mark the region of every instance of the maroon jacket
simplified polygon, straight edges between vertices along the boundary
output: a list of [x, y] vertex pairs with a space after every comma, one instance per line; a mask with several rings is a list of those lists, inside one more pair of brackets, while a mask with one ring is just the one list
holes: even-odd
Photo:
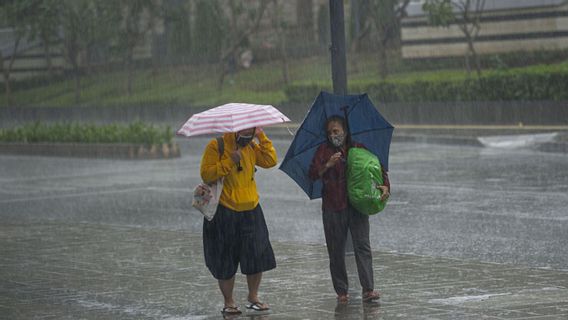
[[[346, 154], [341, 148], [337, 148], [328, 143], [323, 143], [317, 150], [312, 160], [309, 171], [309, 177], [314, 181], [320, 179], [318, 173], [325, 165], [331, 156], [338, 151], [342, 153], [341, 160], [337, 162], [335, 166], [326, 171], [321, 178], [323, 183], [322, 198], [322, 210], [338, 211], [346, 209], [348, 205], [346, 170]], [[383, 169], [382, 173], [384, 185], [390, 188], [390, 183], [387, 172]], [[358, 147], [366, 149], [364, 145], [354, 142], [351, 147]]]

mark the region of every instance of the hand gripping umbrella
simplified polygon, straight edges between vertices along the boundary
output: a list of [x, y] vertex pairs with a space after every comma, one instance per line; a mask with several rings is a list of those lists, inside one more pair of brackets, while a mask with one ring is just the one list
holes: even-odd
[[338, 115], [346, 118], [352, 141], [361, 143], [379, 158], [381, 164], [387, 171], [390, 145], [394, 128], [377, 110], [366, 94], [358, 95], [336, 95], [325, 92], [321, 92], [317, 97], [299, 128], [280, 167], [280, 169], [290, 176], [306, 193], [312, 200], [321, 197], [322, 189], [321, 180], [313, 181], [309, 178], [308, 172], [313, 157], [318, 147], [323, 143], [327, 143], [327, 133], [324, 127], [327, 118], [334, 115]]

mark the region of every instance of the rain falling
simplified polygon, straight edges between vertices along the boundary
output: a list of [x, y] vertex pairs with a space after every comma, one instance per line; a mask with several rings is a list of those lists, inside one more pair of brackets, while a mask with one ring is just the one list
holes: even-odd
[[[139, 0], [9, 0], [0, 4], [0, 319], [499, 319], [567, 319], [568, 310], [568, 3], [562, 0]], [[354, 177], [353, 148], [366, 148], [372, 168], [361, 168], [371, 182]], [[375, 207], [367, 212], [352, 195], [360, 184]]]

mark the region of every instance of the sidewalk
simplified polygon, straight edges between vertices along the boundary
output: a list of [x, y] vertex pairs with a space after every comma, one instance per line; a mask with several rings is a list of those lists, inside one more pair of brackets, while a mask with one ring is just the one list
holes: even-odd
[[[221, 319], [222, 299], [216, 283], [204, 266], [200, 235], [177, 231], [88, 224], [40, 223], [10, 224], [3, 222], [0, 226], [0, 319]], [[535, 269], [506, 265], [378, 252], [373, 255], [377, 286], [382, 292], [381, 304], [362, 304], [356, 273], [351, 271], [351, 302], [347, 305], [337, 305], [329, 277], [327, 255], [324, 246], [273, 242], [278, 268], [264, 274], [260, 295], [272, 308], [272, 313], [264, 319], [537, 319], [568, 319], [568, 271]], [[239, 274], [235, 288], [236, 300], [243, 309], [246, 297], [246, 280]], [[350, 268], [354, 270], [353, 260], [350, 256]]]

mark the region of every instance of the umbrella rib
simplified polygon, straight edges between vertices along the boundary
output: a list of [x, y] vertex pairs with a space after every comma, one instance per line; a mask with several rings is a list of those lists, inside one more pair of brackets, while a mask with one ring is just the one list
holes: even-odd
[[350, 116], [348, 115], [352, 112], [356, 105], [357, 105], [363, 100], [359, 97], [358, 96], [357, 102], [352, 105], [351, 108], [348, 108], [347, 116]]

